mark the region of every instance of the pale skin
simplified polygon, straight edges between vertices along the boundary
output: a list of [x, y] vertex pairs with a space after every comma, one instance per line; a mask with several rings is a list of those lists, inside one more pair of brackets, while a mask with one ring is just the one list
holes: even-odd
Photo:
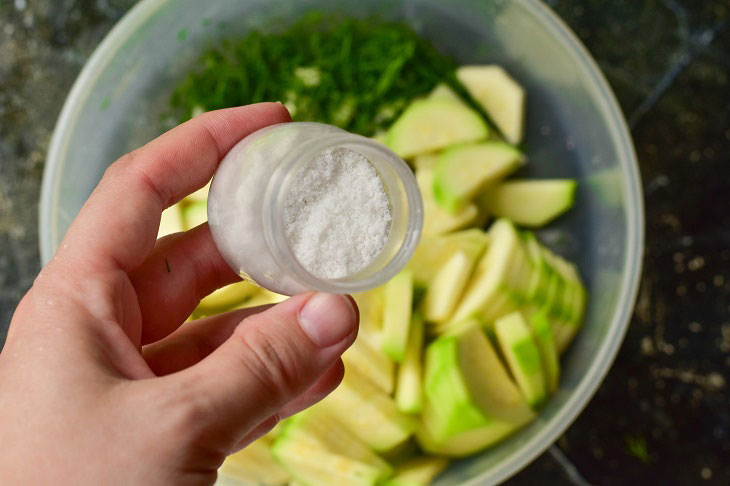
[[0, 484], [108, 485], [147, 484], [194, 485], [212, 484], [223, 458], [270, 430], [280, 419], [316, 403], [338, 385], [344, 372], [340, 356], [357, 337], [358, 310], [349, 297], [312, 293], [296, 296], [278, 305], [236, 311], [182, 325], [204, 295], [239, 279], [220, 257], [206, 224], [156, 241], [161, 211], [208, 182], [223, 155], [238, 141], [260, 127], [291, 120], [285, 108], [274, 102], [204, 113], [113, 163], [71, 226], [53, 260], [40, 273], [13, 316], [0, 364]]

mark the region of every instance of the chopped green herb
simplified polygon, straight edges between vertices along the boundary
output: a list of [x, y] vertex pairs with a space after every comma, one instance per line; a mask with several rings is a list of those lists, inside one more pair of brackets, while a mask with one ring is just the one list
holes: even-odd
[[174, 91], [170, 103], [181, 115], [181, 121], [190, 118], [196, 106], [205, 111], [265, 101], [282, 100], [296, 121], [318, 121], [339, 126], [353, 132], [368, 136], [389, 125], [414, 97], [425, 95], [440, 81], [455, 83], [454, 63], [439, 53], [405, 24], [374, 19], [339, 19], [321, 14], [310, 14], [282, 31], [268, 33], [253, 31], [243, 38], [227, 40], [203, 54], [196, 69]]

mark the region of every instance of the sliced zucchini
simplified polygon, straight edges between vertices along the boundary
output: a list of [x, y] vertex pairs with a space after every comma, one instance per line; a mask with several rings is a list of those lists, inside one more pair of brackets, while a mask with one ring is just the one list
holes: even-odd
[[462, 98], [448, 85], [445, 83], [438, 83], [429, 95], [429, 98], [434, 99], [446, 99], [459, 102], [463, 104], [464, 102]]
[[504, 136], [506, 140], [512, 144], [519, 144], [523, 138], [525, 105], [525, 93], [521, 86], [510, 77], [501, 66], [489, 65], [480, 66], [463, 66], [457, 69], [457, 77], [474, 99], [480, 104], [497, 126]]
[[465, 331], [452, 336], [442, 337], [431, 343], [426, 350], [425, 381], [425, 394], [432, 407], [445, 419], [442, 432], [446, 434], [465, 431], [473, 426], [480, 425], [484, 416], [512, 422], [522, 422], [533, 418], [533, 413], [512, 381], [493, 347], [479, 325], [471, 325]]
[[407, 267], [385, 284], [384, 289], [383, 334], [383, 349], [387, 355], [397, 363], [402, 363], [405, 356], [410, 328], [413, 297], [413, 274]]
[[545, 301], [542, 305], [542, 307], [548, 314], [552, 318], [560, 318], [564, 302], [565, 283], [555, 271], [548, 264], [549, 282], [546, 291]]
[[529, 231], [524, 231], [522, 235], [526, 250], [530, 260], [532, 273], [530, 282], [525, 295], [525, 300], [534, 306], [539, 307], [544, 304], [552, 272], [545, 261], [542, 247], [533, 233]]
[[549, 293], [545, 307], [551, 318], [563, 321], [569, 324], [576, 324], [582, 319], [582, 312], [580, 308], [581, 297], [584, 292], [582, 284], [570, 265], [560, 257], [554, 254], [544, 247], [541, 247], [542, 253], [545, 264], [549, 271], [556, 281], [554, 284], [556, 288], [553, 294]]
[[518, 303], [522, 305], [526, 304], [524, 297], [531, 283], [534, 269], [524, 242], [518, 233], [519, 248], [516, 254], [516, 260], [510, 268], [510, 276], [509, 285], [512, 296], [517, 298]]
[[264, 486], [285, 486], [292, 477], [280, 466], [275, 462], [270, 448], [272, 441], [269, 437], [264, 436], [250, 444], [245, 448], [227, 457], [218, 472], [222, 476], [246, 484], [254, 484]]
[[266, 289], [260, 288], [259, 290], [241, 304], [234, 307], [234, 309], [250, 308], [265, 305], [274, 304], [282, 302], [288, 298], [288, 296], [283, 295], [272, 292]]
[[487, 125], [479, 114], [461, 102], [441, 97], [417, 100], [411, 103], [389, 129], [387, 139], [387, 144], [395, 153], [404, 158], [424, 153], [432, 152], [454, 144], [476, 141], [486, 138], [488, 131]]
[[472, 144], [466, 144], [447, 149], [440, 155], [434, 179], [433, 197], [439, 205], [453, 213], [458, 211], [471, 202], [474, 197], [487, 186], [494, 184], [514, 171], [524, 163], [524, 158], [521, 152], [507, 144], [502, 142], [483, 142]]
[[448, 467], [449, 461], [445, 457], [429, 456], [427, 457], [421, 456], [412, 459], [396, 467], [394, 476], [387, 480], [383, 486], [429, 486], [435, 477]]
[[579, 316], [573, 320], [569, 321], [562, 319], [551, 317], [550, 320], [555, 338], [556, 347], [559, 354], [563, 353], [576, 335], [581, 326], [584, 313], [586, 298], [586, 293], [582, 286], [575, 286], [572, 288], [576, 291], [572, 294], [573, 301], [569, 303], [570, 307], [575, 309], [574, 314]]
[[360, 330], [359, 337], [366, 339], [370, 345], [378, 349], [382, 347], [383, 304], [384, 298], [382, 286], [367, 291], [358, 293], [352, 295], [358, 306], [360, 319], [359, 326]]
[[419, 446], [426, 452], [455, 458], [469, 456], [498, 442], [516, 430], [523, 424], [483, 417], [481, 423], [465, 431], [442, 437], [432, 430], [434, 426], [440, 423], [441, 419], [437, 415], [428, 401], [421, 416], [422, 420], [416, 432], [416, 436]]
[[386, 145], [387, 137], [387, 132], [385, 131], [378, 131], [370, 138], [373, 140], [383, 145]]
[[198, 312], [207, 315], [220, 312], [242, 303], [260, 291], [262, 289], [251, 282], [243, 280], [226, 286], [216, 290], [201, 300], [196, 310]]
[[207, 203], [204, 201], [198, 201], [184, 206], [182, 212], [184, 230], [189, 230], [198, 226], [206, 222], [207, 220]]
[[533, 308], [540, 308], [546, 311], [551, 320], [558, 320], [570, 323], [577, 323], [582, 319], [583, 307], [585, 300], [585, 290], [573, 265], [556, 255], [540, 244], [532, 233], [525, 232], [523, 237], [533, 265], [533, 271], [532, 280], [526, 295], [526, 300]]
[[460, 249], [452, 255], [441, 267], [436, 273], [425, 295], [422, 306], [423, 313], [426, 320], [437, 323], [447, 321], [452, 314], [461, 297], [470, 277], [476, 261], [480, 254], [470, 254]]
[[539, 227], [543, 226], [567, 211], [573, 206], [577, 184], [575, 180], [569, 179], [546, 179], [542, 180], [513, 180], [504, 182], [485, 190], [480, 198], [480, 203], [484, 210], [498, 217], [506, 217], [520, 225], [534, 227]]
[[158, 239], [168, 235], [184, 231], [183, 220], [181, 205], [178, 203], [169, 207], [162, 212], [161, 217], [160, 224], [157, 237]]
[[307, 485], [314, 486], [326, 484], [348, 484], [360, 486], [373, 486], [392, 475], [392, 467], [349, 432], [341, 427], [324, 413], [320, 413], [316, 406], [290, 418], [272, 447], [272, 452], [276, 460], [291, 476]]
[[446, 327], [457, 324], [472, 317], [477, 317], [479, 321], [491, 326], [495, 319], [515, 310], [513, 295], [525, 293], [529, 282], [528, 258], [514, 227], [508, 220], [501, 219], [494, 222], [489, 231], [490, 243], [488, 248], [477, 264], [469, 283], [460, 302]]
[[469, 204], [456, 213], [451, 213], [440, 206], [435, 200], [433, 196], [433, 183], [435, 174], [433, 170], [421, 169], [416, 172], [416, 178], [422, 197], [424, 209], [424, 219], [423, 236], [431, 236], [443, 234], [457, 230], [469, 226], [473, 226], [477, 221], [479, 217], [479, 210], [475, 204]]
[[561, 274], [566, 281], [583, 285], [578, 273], [577, 269], [573, 263], [567, 261], [563, 258], [551, 252], [550, 251], [551, 259], [551, 263], [555, 269], [557, 271]]
[[476, 321], [464, 331], [456, 335], [439, 338], [428, 346], [426, 353], [425, 386], [426, 405], [422, 417], [422, 425], [417, 434], [418, 441], [427, 451], [452, 455], [468, 454], [485, 447], [520, 425], [532, 419], [534, 414], [510, 378], [495, 351]]
[[557, 351], [560, 356], [566, 350], [578, 330], [578, 326], [577, 326], [552, 318], [550, 320], [551, 327], [555, 341]]
[[342, 356], [343, 361], [347, 369], [352, 368], [367, 378], [376, 385], [384, 392], [388, 394], [392, 393], [394, 389], [395, 379], [395, 364], [380, 349], [375, 347], [366, 339], [359, 335], [355, 341]]
[[457, 251], [463, 251], [467, 254], [477, 258], [482, 254], [487, 245], [489, 237], [485, 232], [479, 229], [473, 228], [438, 236], [422, 237], [409, 265], [412, 270], [415, 284], [426, 288], [444, 263]]
[[451, 214], [442, 208], [432, 200], [424, 200], [424, 220], [423, 235], [428, 236], [440, 235], [465, 228], [479, 226], [480, 216], [479, 210], [475, 204], [469, 204], [456, 214]]
[[551, 394], [556, 391], [559, 384], [560, 369], [559, 358], [551, 327], [545, 312], [534, 312], [529, 318], [529, 322], [532, 333], [539, 347], [547, 389]]
[[398, 410], [404, 413], [413, 414], [421, 411], [423, 404], [422, 356], [424, 335], [424, 323], [422, 317], [417, 313], [413, 314], [405, 358], [402, 364], [398, 367], [397, 378], [397, 386], [395, 392], [395, 400]]
[[499, 346], [518, 387], [529, 405], [534, 408], [540, 406], [547, 397], [546, 382], [543, 371], [540, 352], [527, 324], [521, 313], [515, 312], [496, 320], [494, 327], [494, 332]]
[[194, 192], [185, 197], [185, 201], [188, 203], [203, 202], [207, 202], [208, 197], [211, 183], [211, 180], [206, 185]]
[[587, 294], [586, 290], [575, 266], [575, 265], [558, 256], [553, 254], [553, 265], [556, 271], [561, 274], [565, 280], [567, 285], [571, 287], [572, 295], [569, 301], [566, 305], [567, 311], [565, 318], [570, 322], [580, 325], [584, 317]]
[[556, 255], [548, 250], [544, 249], [544, 257], [552, 268], [563, 280], [565, 284], [565, 290], [563, 298], [562, 312], [558, 317], [572, 323], [577, 323], [582, 319], [584, 298], [585, 290], [575, 267], [560, 256]]
[[423, 154], [417, 156], [412, 159], [414, 168], [416, 172], [426, 170], [431, 171], [435, 171], [438, 163], [439, 157], [439, 153], [429, 153]]
[[380, 452], [390, 451], [404, 444], [410, 437], [415, 427], [414, 418], [399, 412], [393, 399], [355, 369], [347, 369], [342, 382], [333, 392], [320, 402], [318, 406], [328, 413], [354, 435], [374, 450]]

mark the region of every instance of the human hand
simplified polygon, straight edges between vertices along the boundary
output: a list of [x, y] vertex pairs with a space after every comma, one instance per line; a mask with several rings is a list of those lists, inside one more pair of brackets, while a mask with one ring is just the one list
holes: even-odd
[[162, 210], [207, 183], [223, 155], [244, 136], [264, 126], [291, 120], [280, 104], [266, 103], [202, 114], [113, 163], [76, 218], [52, 261], [43, 269], [15, 312], [0, 360], [0, 440], [4, 445], [0, 460], [0, 484], [176, 484], [211, 484], [224, 457], [271, 429], [279, 419], [315, 403], [336, 387], [344, 374], [340, 355], [354, 340], [357, 333], [357, 308], [348, 297], [312, 293], [296, 296], [276, 306], [240, 310], [182, 325], [203, 296], [239, 278], [220, 257], [206, 225], [155, 241]]

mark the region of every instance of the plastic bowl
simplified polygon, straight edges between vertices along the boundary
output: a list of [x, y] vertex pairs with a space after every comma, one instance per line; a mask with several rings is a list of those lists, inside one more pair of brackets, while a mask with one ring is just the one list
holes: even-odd
[[592, 298], [589, 302], [584, 328], [564, 357], [561, 386], [531, 425], [477, 456], [456, 463], [437, 480], [440, 485], [492, 484], [503, 480], [518, 471], [553, 443], [583, 409], [603, 379], [620, 345], [631, 314], [640, 274], [643, 240], [643, 207], [635, 154], [622, 115], [608, 85], [591, 57], [571, 32], [545, 5], [533, 0], [478, 1], [456, 0], [352, 1], [330, 0], [207, 0], [144, 0], [131, 10], [98, 47], [76, 82], [59, 117], [49, 151], [40, 204], [41, 254], [45, 263], [49, 260], [70, 223], [112, 160], [156, 135], [172, 88], [204, 49], [222, 37], [241, 34], [253, 28], [274, 28], [314, 8], [360, 16], [378, 13], [387, 18], [401, 18], [462, 63], [502, 63], [527, 89], [528, 109], [526, 146], [530, 162], [528, 176], [575, 177], [581, 181], [576, 208], [540, 234], [554, 249], [577, 261]]

